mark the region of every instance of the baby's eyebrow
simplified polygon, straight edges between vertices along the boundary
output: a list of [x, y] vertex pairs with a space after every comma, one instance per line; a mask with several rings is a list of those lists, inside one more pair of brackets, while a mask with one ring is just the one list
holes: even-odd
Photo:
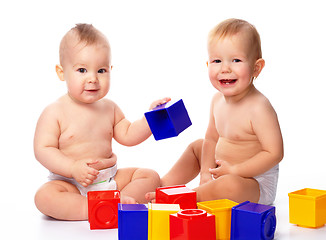
[[86, 67], [87, 65], [79, 63], [75, 64], [74, 63], [73, 67], [78, 67], [76, 66], [81, 67]]

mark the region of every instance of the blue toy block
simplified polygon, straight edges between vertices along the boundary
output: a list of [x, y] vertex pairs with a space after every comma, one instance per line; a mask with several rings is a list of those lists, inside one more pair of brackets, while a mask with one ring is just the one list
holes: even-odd
[[182, 99], [178, 100], [180, 101], [174, 102], [169, 102], [158, 106], [150, 111], [145, 113], [145, 116], [155, 139], [155, 140], [159, 140], [163, 139], [177, 136], [192, 124]]
[[148, 240], [148, 208], [143, 204], [122, 204], [118, 203], [118, 234], [119, 240], [129, 240], [133, 239], [142, 240]]
[[276, 227], [275, 207], [271, 206], [253, 203], [246, 201], [232, 208], [231, 221], [231, 240], [269, 240], [274, 239], [274, 235]]

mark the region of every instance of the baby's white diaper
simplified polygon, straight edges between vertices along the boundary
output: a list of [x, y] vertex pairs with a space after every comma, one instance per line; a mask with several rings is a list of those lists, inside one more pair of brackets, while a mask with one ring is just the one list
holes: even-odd
[[279, 165], [276, 165], [271, 169], [264, 173], [258, 176], [254, 177], [257, 181], [259, 183], [260, 193], [260, 198], [258, 203], [267, 205], [271, 205], [274, 201], [275, 200], [277, 187], [279, 172]]
[[48, 176], [49, 181], [58, 180], [69, 182], [77, 187], [81, 194], [81, 195], [86, 196], [88, 191], [95, 191], [112, 190], [116, 190], [117, 188], [116, 182], [115, 182], [114, 178], [116, 174], [117, 170], [117, 164], [113, 165], [115, 166], [106, 169], [100, 170], [98, 175], [97, 177], [92, 184], [87, 187], [84, 187], [80, 184], [74, 179], [73, 178], [69, 178], [50, 172], [49, 178]]

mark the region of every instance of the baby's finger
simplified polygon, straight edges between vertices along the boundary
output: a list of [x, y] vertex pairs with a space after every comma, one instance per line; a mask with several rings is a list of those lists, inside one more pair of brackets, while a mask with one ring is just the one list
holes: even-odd
[[91, 164], [96, 164], [100, 161], [97, 159], [90, 159], [86, 162], [88, 166], [93, 165]]
[[92, 185], [93, 181], [89, 179], [85, 179], [81, 184], [83, 187], [88, 187], [91, 183]]
[[221, 166], [222, 162], [221, 160], [217, 160], [215, 161], [217, 165], [217, 167]]
[[86, 187], [90, 184], [87, 183], [87, 179], [85, 180], [84, 181], [80, 183], [83, 187]]
[[88, 174], [87, 177], [88, 180], [94, 181], [97, 177], [97, 175]]
[[159, 104], [163, 104], [172, 100], [171, 99], [170, 97], [166, 97], [160, 100], [162, 102]]
[[93, 176], [97, 177], [97, 176], [99, 173], [99, 171], [91, 167], [89, 167], [87, 172], [88, 172], [89, 175], [93, 175]]
[[212, 175], [215, 180], [218, 176], [219, 178], [219, 169], [215, 168], [210, 168], [209, 171]]
[[212, 174], [216, 174], [218, 171], [218, 169], [216, 168], [209, 168], [209, 172]]
[[155, 101], [151, 104], [150, 109], [152, 109], [158, 106], [166, 103], [170, 101], [172, 99], [168, 97], [164, 97], [166, 98], [163, 98], [159, 100]]

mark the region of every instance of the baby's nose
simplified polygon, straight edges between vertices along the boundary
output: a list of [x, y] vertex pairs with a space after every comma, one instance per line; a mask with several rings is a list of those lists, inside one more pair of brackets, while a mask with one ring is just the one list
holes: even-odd
[[88, 83], [96, 83], [98, 80], [96, 76], [92, 76], [88, 79]]
[[228, 63], [223, 63], [222, 66], [222, 71], [223, 73], [227, 73], [230, 72], [230, 67]]

